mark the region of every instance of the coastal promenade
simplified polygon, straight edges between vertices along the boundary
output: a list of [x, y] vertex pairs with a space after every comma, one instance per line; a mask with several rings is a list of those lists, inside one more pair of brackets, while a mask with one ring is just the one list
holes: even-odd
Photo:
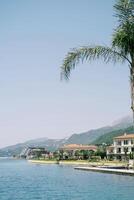
[[83, 166], [90, 167], [109, 167], [107, 166], [113, 167], [117, 167], [115, 168], [122, 167], [126, 167], [126, 163], [124, 162], [113, 162], [107, 161], [109, 162], [104, 161], [96, 162], [92, 162], [81, 160], [74, 161], [72, 160], [62, 160], [58, 161], [54, 160], [36, 160], [32, 159], [34, 160], [29, 160], [27, 161], [31, 163], [44, 164], [54, 164], [69, 165]]
[[91, 171], [95, 172], [108, 173], [112, 174], [125, 175], [134, 176], [134, 170], [120, 169], [109, 168], [99, 167], [76, 167], [73, 169], [80, 170]]
[[36, 160], [32, 159], [34, 160], [28, 160], [28, 162], [38, 164], [52, 164], [67, 165], [71, 165], [78, 166], [76, 165], [83, 166], [84, 165], [85, 166], [89, 166], [89, 162], [84, 161], [86, 162], [81, 161], [83, 162], [79, 161], [63, 161], [49, 160]]

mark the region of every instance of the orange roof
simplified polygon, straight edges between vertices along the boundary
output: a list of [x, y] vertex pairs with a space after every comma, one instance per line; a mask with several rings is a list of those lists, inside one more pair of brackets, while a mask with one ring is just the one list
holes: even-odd
[[125, 134], [114, 138], [115, 139], [134, 139], [134, 134], [127, 134], [129, 135]]
[[97, 150], [97, 147], [93, 145], [89, 145], [75, 144], [67, 144], [69, 145], [65, 145], [60, 148], [60, 149], [67, 150], [95, 150], [93, 151]]

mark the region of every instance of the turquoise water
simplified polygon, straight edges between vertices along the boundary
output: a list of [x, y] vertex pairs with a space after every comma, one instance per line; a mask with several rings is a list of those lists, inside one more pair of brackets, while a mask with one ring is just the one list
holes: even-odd
[[104, 174], [92, 172], [80, 171], [75, 170], [70, 166], [46, 165], [39, 165], [27, 163], [26, 161], [4, 160], [0, 160], [0, 200], [125, 200], [134, 199], [134, 177], [124, 176], [118, 175]]

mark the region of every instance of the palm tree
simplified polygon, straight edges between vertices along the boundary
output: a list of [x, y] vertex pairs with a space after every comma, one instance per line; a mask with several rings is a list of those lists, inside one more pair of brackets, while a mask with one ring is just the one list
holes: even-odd
[[69, 78], [70, 73], [80, 61], [88, 60], [93, 61], [91, 60], [101, 59], [106, 63], [111, 62], [115, 63], [120, 62], [122, 63], [127, 62], [128, 66], [130, 70], [130, 75], [131, 97], [131, 108], [133, 112], [133, 119], [134, 117], [134, 0], [117, 0], [117, 2], [114, 6], [115, 11], [117, 19], [118, 19], [118, 25], [115, 30], [113, 34], [111, 47], [103, 46], [99, 45], [93, 46], [86, 46], [79, 48], [75, 48], [67, 54], [63, 62], [63, 64], [61, 68], [61, 77], [65, 79]]

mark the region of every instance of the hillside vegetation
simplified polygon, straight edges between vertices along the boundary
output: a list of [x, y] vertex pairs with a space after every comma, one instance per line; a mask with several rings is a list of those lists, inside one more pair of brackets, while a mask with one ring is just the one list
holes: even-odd
[[95, 140], [94, 140], [92, 144], [100, 145], [100, 144], [104, 143], [108, 144], [112, 144], [113, 142], [113, 138], [117, 136], [119, 136], [125, 133], [130, 134], [130, 133], [134, 133], [134, 127], [133, 126], [123, 129], [115, 130], [108, 133], [102, 135]]

